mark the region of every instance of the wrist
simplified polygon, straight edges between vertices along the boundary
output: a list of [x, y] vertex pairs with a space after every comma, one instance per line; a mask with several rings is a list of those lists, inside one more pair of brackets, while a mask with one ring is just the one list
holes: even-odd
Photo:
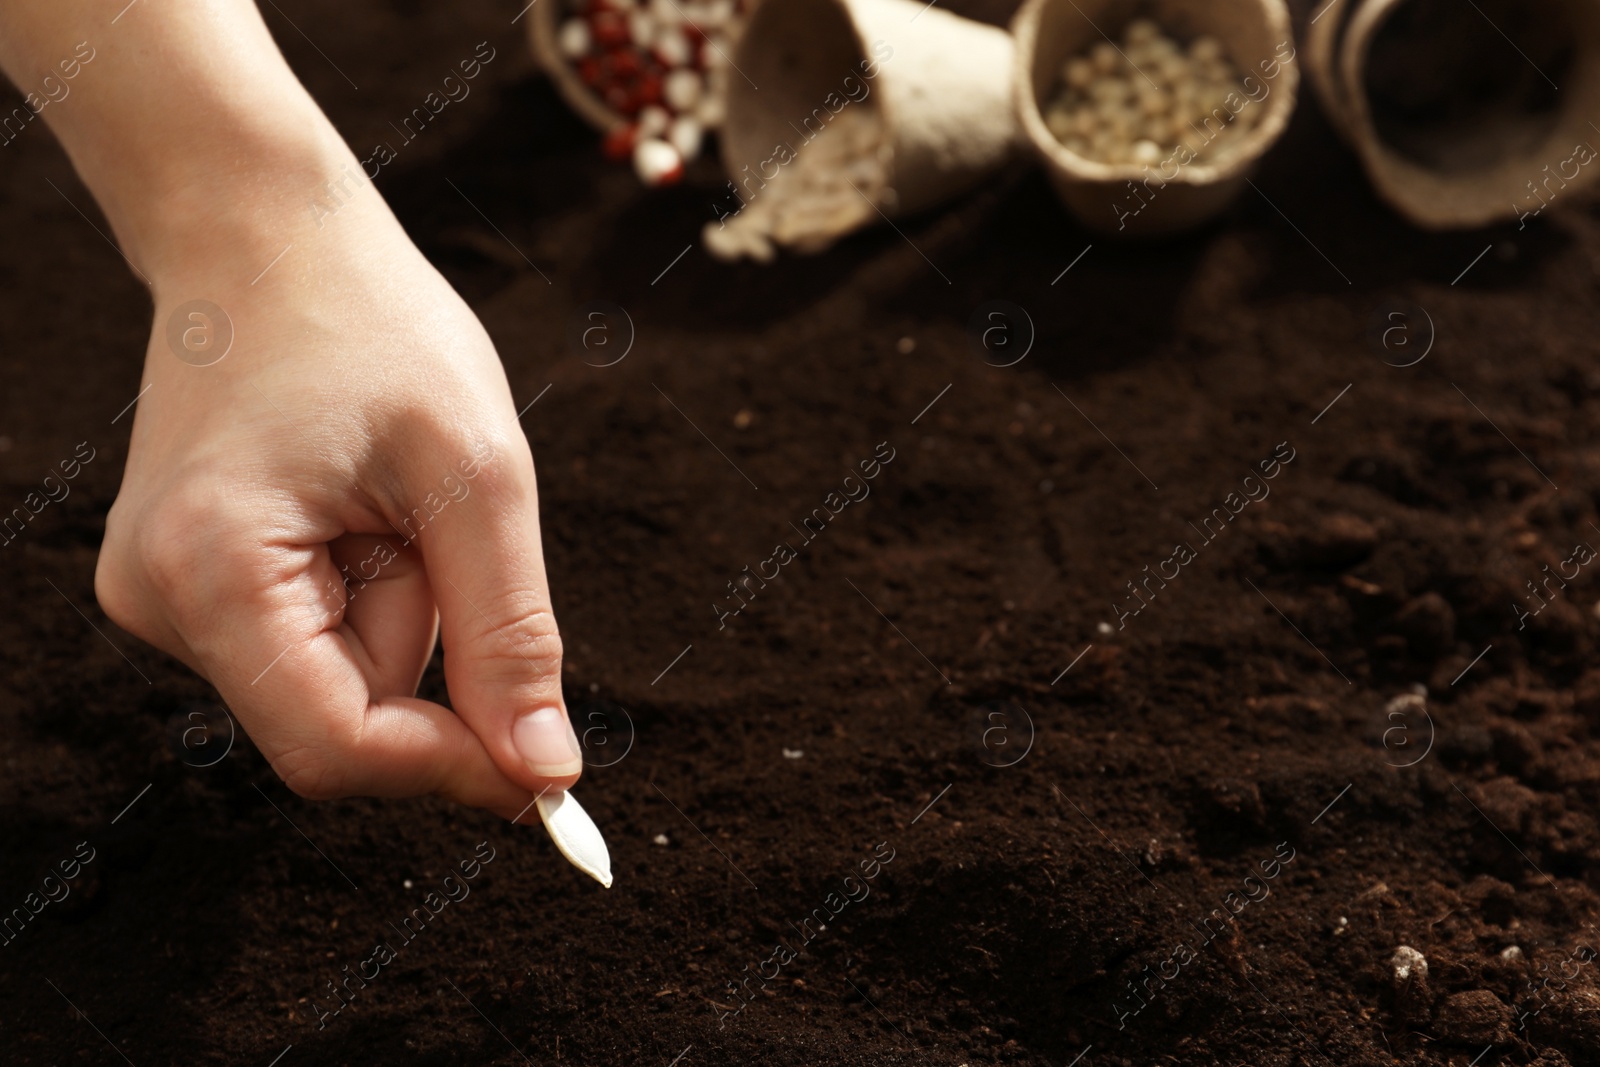
[[108, 197], [101, 197], [131, 261], [159, 293], [164, 284], [204, 279], [215, 285], [248, 284], [286, 247], [323, 226], [323, 215], [339, 212], [347, 201], [372, 201], [350, 214], [370, 214], [374, 207], [388, 215], [357, 162], [327, 120], [313, 106], [311, 113], [285, 123], [277, 116], [250, 126], [234, 125], [212, 150], [167, 158]]

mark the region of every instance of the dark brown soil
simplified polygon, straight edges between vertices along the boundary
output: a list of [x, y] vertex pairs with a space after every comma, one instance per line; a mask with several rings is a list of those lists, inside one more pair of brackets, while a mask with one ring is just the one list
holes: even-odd
[[[266, 13], [290, 59], [357, 146], [377, 138], [483, 38], [500, 50], [484, 81], [379, 179], [409, 229], [485, 319], [522, 403], [550, 389], [524, 420], [540, 464], [549, 560], [580, 728], [608, 701], [632, 719], [603, 738], [578, 793], [609, 839], [618, 882], [604, 892], [561, 860], [543, 833], [433, 801], [306, 803], [287, 791], [243, 737], [217, 766], [187, 767], [179, 737], [208, 687], [110, 625], [92, 603], [94, 556], [122, 465], [149, 307], [121, 260], [45, 179], [88, 209], [87, 195], [42, 127], [0, 150], [1, 489], [8, 510], [84, 440], [96, 457], [0, 556], [10, 610], [1, 641], [3, 910], [17, 906], [86, 841], [73, 889], [0, 950], [0, 1061], [33, 1064], [299, 1064], [1053, 1064], [1315, 1065], [1600, 1063], [1600, 864], [1596, 568], [1585, 566], [1519, 630], [1527, 586], [1600, 539], [1598, 204], [1572, 192], [1524, 229], [1424, 236], [1381, 209], [1309, 100], [1242, 200], [1217, 226], [1175, 243], [1120, 247], [1073, 226], [1038, 175], [1011, 176], [952, 207], [765, 270], [716, 266], [696, 247], [658, 278], [711, 215], [715, 169], [684, 189], [652, 194], [610, 165], [530, 68], [511, 5], [284, 3]], [[619, 365], [588, 366], [565, 340], [575, 309], [601, 298], [628, 309], [638, 341]], [[968, 320], [990, 299], [1025, 307], [1038, 335], [1022, 363], [993, 369], [974, 350]], [[393, 928], [483, 842], [495, 858], [412, 944]], [[810, 545], [793, 529], [885, 441], [894, 458]], [[397, 958], [320, 1031], [313, 1002], [383, 940]], [[728, 583], [784, 541], [799, 555], [719, 632]], [[1410, 349], [1375, 344], [1389, 309], [1422, 308], [1438, 337], [1420, 364], [1425, 318], [1409, 311]], [[1163, 569], [1181, 541], [1195, 553], [1138, 613], [1126, 583]], [[533, 272], [445, 181], [453, 180], [550, 278]], [[1196, 527], [1232, 504], [1240, 512], [1209, 545]], [[1427, 958], [1402, 981], [1391, 961], [1403, 944]], [[1294, 456], [1266, 483], [1245, 478], [1273, 454]], [[354, 91], [285, 16], [362, 87]]]

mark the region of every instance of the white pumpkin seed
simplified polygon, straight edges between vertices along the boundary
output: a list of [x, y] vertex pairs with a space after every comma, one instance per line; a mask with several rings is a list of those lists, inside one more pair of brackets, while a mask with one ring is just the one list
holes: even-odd
[[613, 883], [607, 846], [593, 821], [570, 793], [563, 791], [544, 794], [537, 799], [538, 810], [546, 828], [557, 848], [574, 866], [609, 888]]

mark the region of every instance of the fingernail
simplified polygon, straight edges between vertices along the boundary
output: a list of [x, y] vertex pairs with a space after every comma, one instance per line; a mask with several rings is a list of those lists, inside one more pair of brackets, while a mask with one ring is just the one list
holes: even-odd
[[544, 777], [564, 777], [579, 772], [582, 767], [581, 751], [574, 733], [565, 715], [557, 707], [545, 707], [524, 715], [515, 721], [512, 730], [513, 746], [534, 774]]

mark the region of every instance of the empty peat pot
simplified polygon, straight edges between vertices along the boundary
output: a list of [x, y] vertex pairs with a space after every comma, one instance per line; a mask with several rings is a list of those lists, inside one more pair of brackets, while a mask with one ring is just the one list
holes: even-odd
[[935, 6], [909, 0], [764, 0], [752, 11], [732, 56], [720, 153], [730, 182], [704, 240], [714, 254], [770, 259], [775, 245], [812, 253], [863, 226], [926, 208], [970, 188], [1015, 156], [1019, 139], [1010, 98], [1011, 38], [1004, 30], [947, 13]]
[[1600, 133], [1590, 122], [1600, 118], [1600, 6], [1589, 0], [1329, 0], [1317, 10], [1307, 38], [1306, 61], [1313, 86], [1336, 127], [1356, 151], [1379, 196], [1410, 221], [1428, 229], [1468, 228], [1538, 214], [1547, 204], [1594, 179], [1600, 167], [1592, 166]]
[[[1261, 156], [1281, 135], [1294, 108], [1298, 85], [1298, 68], [1288, 12], [1282, 0], [1027, 0], [1011, 23], [1015, 42], [1014, 95], [1020, 123], [1066, 206], [1085, 225], [1097, 231], [1136, 237], [1162, 235], [1198, 225], [1221, 211], [1243, 187]], [[1125, 26], [1137, 19], [1152, 19], [1165, 34], [1185, 42], [1204, 36], [1214, 38], [1239, 75], [1239, 84], [1194, 129], [1189, 141], [1207, 145], [1247, 108], [1256, 109], [1250, 128], [1231, 131], [1229, 141], [1212, 155], [1197, 155], [1189, 144], [1162, 144], [1159, 163], [1102, 162], [1069, 149], [1046, 125], [1044, 111], [1057, 89], [1065, 63], [1103, 41], [1122, 42]]]

